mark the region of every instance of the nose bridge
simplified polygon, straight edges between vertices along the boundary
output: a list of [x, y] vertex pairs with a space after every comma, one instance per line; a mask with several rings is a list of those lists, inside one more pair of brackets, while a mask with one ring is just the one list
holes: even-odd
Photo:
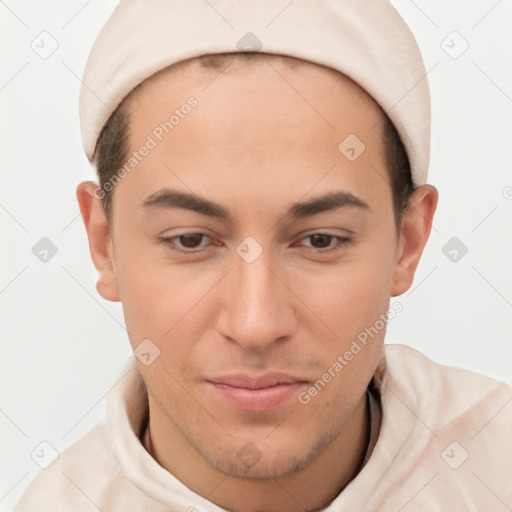
[[267, 251], [263, 251], [254, 261], [237, 255], [234, 262], [234, 268], [230, 276], [229, 296], [226, 300], [226, 306], [221, 316], [222, 320], [220, 326], [222, 334], [243, 346], [247, 349], [260, 350], [277, 340], [290, 335], [293, 329], [294, 317], [292, 306], [288, 300], [287, 289], [271, 270], [272, 266], [270, 255]]
[[234, 277], [237, 281], [238, 296], [241, 303], [245, 304], [245, 310], [248, 312], [255, 308], [269, 310], [276, 298], [276, 277], [270, 270], [267, 260], [261, 255], [259, 259], [251, 263], [240, 261], [236, 264]]

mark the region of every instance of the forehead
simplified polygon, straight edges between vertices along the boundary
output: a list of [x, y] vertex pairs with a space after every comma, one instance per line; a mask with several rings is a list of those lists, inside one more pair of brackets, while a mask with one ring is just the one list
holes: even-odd
[[329, 144], [338, 139], [340, 144], [350, 133], [369, 143], [380, 142], [380, 123], [384, 115], [381, 108], [366, 91], [348, 77], [327, 67], [286, 56], [259, 54], [228, 54], [208, 55], [180, 62], [156, 74], [138, 87], [128, 105], [131, 116], [132, 142], [150, 131], [156, 121], [163, 122], [192, 96], [197, 99], [199, 105], [186, 120], [167, 138], [169, 142], [180, 139], [180, 133], [194, 131], [204, 143], [221, 143], [227, 139], [238, 144], [261, 142], [270, 145], [288, 142], [296, 146], [310, 138], [309, 147], [324, 141]]
[[307, 108], [332, 129], [336, 129], [342, 119], [336, 118], [329, 111], [335, 105], [344, 107], [348, 119], [351, 110], [373, 120], [372, 126], [383, 118], [383, 111], [368, 93], [349, 77], [329, 67], [289, 56], [259, 53], [239, 53], [231, 53], [207, 55], [182, 61], [164, 69], [147, 79], [132, 92], [129, 109], [135, 114], [150, 113], [151, 104], [160, 106], [173, 97], [175, 103], [185, 94], [195, 94], [210, 105], [222, 103], [224, 108], [229, 103], [238, 105], [255, 101], [268, 103], [279, 99], [283, 107], [293, 104], [301, 111]]
[[[150, 195], [163, 186], [187, 188], [203, 196], [225, 197], [224, 203], [239, 201], [241, 206], [246, 203], [246, 195], [287, 200], [287, 196], [297, 200], [313, 187], [320, 193], [334, 187], [354, 192], [360, 197], [383, 190], [383, 177], [386, 172], [380, 125], [383, 113], [377, 103], [351, 79], [329, 68], [295, 59], [284, 59], [279, 56], [260, 55], [252, 60], [218, 59], [211, 62], [194, 59], [179, 63], [158, 73], [138, 87], [128, 105], [130, 114], [129, 152], [142, 146], [158, 127], [164, 127], [169, 118], [193, 97], [198, 104], [186, 114], [181, 113], [178, 124], [167, 132], [160, 130], [162, 138], [138, 166], [130, 180], [138, 193]], [[220, 190], [237, 190], [238, 198], [228, 196]], [[352, 154], [342, 152], [353, 149]]]

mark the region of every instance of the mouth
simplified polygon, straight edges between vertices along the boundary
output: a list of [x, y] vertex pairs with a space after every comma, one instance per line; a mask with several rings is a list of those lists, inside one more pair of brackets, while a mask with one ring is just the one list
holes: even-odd
[[255, 377], [241, 374], [227, 376], [209, 380], [207, 382], [217, 396], [222, 400], [240, 410], [248, 412], [262, 412], [272, 410], [284, 405], [292, 398], [297, 396], [300, 391], [309, 382], [283, 374], [275, 373], [267, 373], [267, 374]]

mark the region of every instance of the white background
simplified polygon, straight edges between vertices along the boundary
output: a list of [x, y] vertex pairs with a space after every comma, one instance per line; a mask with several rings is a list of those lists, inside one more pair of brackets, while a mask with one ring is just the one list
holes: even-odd
[[[0, 423], [1, 437], [0, 507], [11, 509], [39, 469], [29, 454], [44, 440], [61, 451], [85, 434], [104, 414], [104, 398], [113, 384], [123, 362], [131, 354], [120, 305], [104, 301], [95, 290], [96, 278], [75, 196], [77, 182], [95, 177], [83, 152], [79, 130], [78, 99], [81, 74], [92, 42], [118, 1], [112, 0], [48, 0], [44, 2], [1, 0], [0, 9], [2, 65], [0, 78], [1, 160], [0, 213], [1, 241], [0, 307], [1, 315]], [[405, 308], [389, 326], [386, 342], [410, 344], [438, 362], [468, 368], [511, 383], [512, 327], [512, 8], [511, 0], [397, 0], [393, 2], [409, 24], [421, 47], [431, 87], [433, 112], [431, 161], [429, 181], [440, 190], [440, 202], [431, 237], [411, 290], [399, 299]], [[49, 59], [41, 59], [30, 46], [42, 31], [48, 31], [60, 46]], [[33, 246], [45, 235], [59, 248], [57, 254], [45, 264], [32, 254]], [[455, 235], [469, 248], [467, 254], [454, 264], [442, 253], [443, 246]], [[461, 48], [463, 41], [451, 32], [457, 31], [470, 46], [457, 60], [448, 55], [441, 45], [453, 46], [452, 53]], [[290, 0], [276, 0], [276, 15]]]

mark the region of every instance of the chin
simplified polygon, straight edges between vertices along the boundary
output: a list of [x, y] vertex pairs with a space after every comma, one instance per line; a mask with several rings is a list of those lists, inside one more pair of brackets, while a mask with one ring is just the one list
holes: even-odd
[[237, 452], [231, 453], [224, 452], [213, 454], [202, 454], [209, 464], [219, 471], [233, 478], [246, 479], [270, 479], [281, 478], [295, 474], [310, 465], [332, 441], [332, 436], [325, 435], [311, 443], [308, 450], [304, 450], [305, 442], [294, 440], [293, 446], [285, 446], [277, 440], [280, 446], [279, 450], [272, 445], [262, 446], [260, 450], [254, 443], [246, 442]]

